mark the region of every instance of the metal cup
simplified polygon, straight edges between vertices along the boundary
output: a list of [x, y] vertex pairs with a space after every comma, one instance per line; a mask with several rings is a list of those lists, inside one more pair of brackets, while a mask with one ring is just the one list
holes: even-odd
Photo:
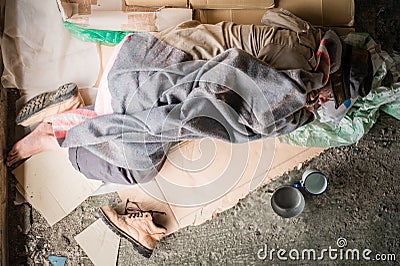
[[289, 218], [294, 217], [298, 215], [303, 211], [305, 204], [304, 196], [302, 194], [299, 190], [291, 186], [281, 186], [274, 192], [271, 198], [271, 206], [274, 211], [280, 216], [285, 218]]
[[305, 191], [310, 194], [315, 196], [321, 194], [325, 192], [328, 186], [328, 181], [326, 176], [321, 172], [317, 170], [313, 169], [307, 169], [303, 174], [301, 180], [298, 182], [293, 184], [293, 187], [298, 188], [304, 188]]

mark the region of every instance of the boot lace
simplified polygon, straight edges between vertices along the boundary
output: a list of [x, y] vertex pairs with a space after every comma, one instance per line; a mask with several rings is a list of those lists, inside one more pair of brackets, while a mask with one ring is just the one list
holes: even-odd
[[129, 218], [143, 217], [144, 215], [148, 213], [153, 217], [153, 214], [156, 213], [166, 215], [166, 213], [164, 212], [149, 210], [143, 210], [139, 207], [137, 203], [129, 200], [130, 199], [127, 199], [125, 207], [125, 215], [129, 215]]

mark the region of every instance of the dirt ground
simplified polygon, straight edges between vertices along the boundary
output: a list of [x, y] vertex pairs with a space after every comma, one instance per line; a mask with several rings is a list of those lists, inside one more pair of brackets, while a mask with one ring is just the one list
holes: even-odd
[[[150, 259], [145, 259], [132, 249], [130, 244], [125, 240], [121, 241], [118, 265], [156, 265], [163, 264], [174, 265], [251, 264], [286, 265], [291, 264], [314, 265], [377, 265], [377, 261], [346, 261], [339, 258], [329, 260], [327, 255], [324, 261], [280, 261], [275, 253], [272, 261], [267, 257], [263, 259], [264, 251], [283, 249], [287, 251], [309, 249], [321, 250], [325, 248], [338, 249], [346, 240], [347, 244], [344, 248], [363, 250], [371, 249], [370, 257], [380, 254], [387, 259], [393, 259], [390, 254], [395, 254], [397, 262], [393, 261], [379, 262], [385, 265], [399, 265], [400, 257], [400, 181], [400, 121], [383, 113], [374, 127], [358, 144], [349, 146], [330, 149], [310, 161], [303, 164], [301, 169], [295, 169], [277, 179], [268, 185], [257, 190], [241, 201], [233, 208], [218, 215], [215, 219], [200, 226], [185, 228], [163, 239], [158, 246]], [[14, 205], [15, 181], [10, 175], [9, 226], [9, 247], [10, 265], [46, 265], [45, 259], [50, 255], [67, 256], [67, 265], [93, 265], [73, 238], [98, 218], [97, 209], [101, 206], [117, 203], [117, 194], [111, 194], [89, 198], [71, 214], [51, 228], [41, 215], [26, 203]], [[275, 188], [283, 184], [293, 183], [306, 168], [318, 168], [329, 177], [329, 187], [326, 193], [317, 197], [306, 196], [306, 208], [300, 216], [290, 219], [283, 219], [274, 214], [270, 206], [270, 197]], [[388, 1], [356, 0], [356, 30], [369, 32], [387, 51], [400, 50], [400, 25], [398, 1]]]

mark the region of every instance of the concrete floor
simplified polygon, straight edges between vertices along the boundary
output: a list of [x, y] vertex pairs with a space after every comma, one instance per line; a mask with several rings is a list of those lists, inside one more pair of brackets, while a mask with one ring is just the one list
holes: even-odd
[[[348, 249], [358, 249], [361, 257], [362, 250], [371, 249], [369, 257], [373, 258], [377, 254], [395, 255], [397, 261], [386, 261], [384, 265], [400, 265], [400, 214], [399, 210], [400, 190], [399, 180], [400, 172], [400, 121], [383, 114], [369, 133], [356, 145], [330, 149], [303, 165], [302, 169], [294, 170], [248, 196], [235, 207], [219, 215], [215, 219], [200, 226], [185, 228], [163, 239], [149, 260], [138, 255], [126, 240], [121, 241], [118, 265], [157, 265], [161, 264], [176, 265], [186, 264], [203, 265], [223, 264], [314, 265], [376, 265], [378, 261], [354, 260], [346, 260], [338, 258], [330, 260], [328, 252], [322, 261], [301, 260], [280, 261], [275, 252], [271, 261], [268, 256], [264, 259], [265, 244], [268, 252], [272, 249], [285, 249], [287, 258], [290, 250], [295, 249], [300, 252], [304, 249], [315, 249], [318, 257], [322, 249], [338, 249], [344, 252]], [[116, 194], [110, 194], [105, 197], [92, 197], [85, 202], [63, 221], [50, 228], [41, 216], [26, 204], [14, 208], [11, 197], [9, 202], [10, 210], [9, 217], [10, 265], [36, 265], [50, 254], [68, 256], [68, 265], [91, 265], [90, 261], [72, 237], [97, 219], [97, 208], [102, 205], [116, 203]], [[329, 177], [329, 190], [324, 194], [317, 197], [306, 196], [306, 206], [304, 212], [298, 217], [284, 220], [273, 213], [269, 203], [272, 190], [283, 184], [289, 184], [298, 178], [305, 168], [318, 168]], [[358, 31], [367, 31], [388, 51], [399, 50], [399, 32], [400, 26], [398, 1], [387, 1], [356, 0], [356, 27]], [[12, 185], [14, 181], [10, 179], [10, 196], [15, 192]], [[347, 245], [340, 249], [338, 245], [342, 246], [345, 238]], [[331, 257], [336, 253], [332, 250]]]
[[[297, 261], [279, 261], [275, 253], [271, 262], [268, 257], [261, 261], [256, 253], [266, 245], [268, 249], [284, 249], [288, 252], [292, 249], [313, 249], [320, 251], [325, 248], [338, 248], [337, 241], [341, 237], [347, 240], [347, 246], [342, 250], [353, 249], [370, 249], [373, 253], [396, 254], [398, 266], [400, 259], [400, 243], [399, 239], [400, 225], [399, 199], [400, 191], [399, 177], [400, 171], [400, 121], [383, 114], [370, 133], [359, 144], [346, 147], [330, 149], [318, 157], [304, 164], [302, 169], [292, 171], [252, 194], [242, 201], [233, 209], [223, 213], [214, 220], [201, 226], [186, 228], [162, 241], [151, 259], [147, 261], [140, 258], [130, 249], [127, 242], [123, 241], [123, 252], [120, 256], [121, 265], [135, 265], [148, 262], [152, 264], [229, 264], [261, 264], [266, 263], [280, 265], [294, 264], [321, 265], [366, 265], [368, 261], [329, 260], [328, 254], [323, 261], [313, 262], [309, 260]], [[296, 218], [284, 219], [275, 215], [269, 205], [271, 192], [280, 185], [293, 183], [305, 169], [310, 167], [319, 169], [329, 176], [329, 190], [319, 197], [306, 196], [306, 206], [304, 212]], [[393, 261], [388, 265], [396, 265]], [[265, 256], [262, 251], [260, 257]]]
[[[163, 239], [158, 246], [150, 259], [146, 259], [133, 250], [130, 243], [122, 238], [118, 261], [118, 265], [237, 265], [264, 264], [275, 265], [376, 265], [377, 261], [356, 260], [332, 259], [325, 253], [324, 261], [313, 261], [308, 259], [295, 261], [280, 261], [275, 253], [272, 260], [263, 257], [266, 244], [268, 253], [272, 249], [298, 250], [300, 254], [305, 249], [314, 249], [318, 258], [323, 249], [338, 249], [338, 239], [344, 238], [348, 244], [341, 250], [354, 249], [359, 250], [360, 257], [365, 249], [371, 250], [370, 259], [377, 254], [384, 254], [388, 260], [393, 253], [398, 261], [386, 261], [384, 265], [398, 265], [400, 258], [400, 214], [399, 210], [400, 190], [399, 176], [400, 172], [400, 121], [383, 113], [377, 123], [365, 137], [356, 145], [330, 149], [312, 160], [303, 164], [302, 169], [292, 171], [266, 186], [259, 189], [240, 202], [237, 206], [219, 215], [215, 219], [200, 226], [185, 228]], [[13, 241], [10, 248], [14, 255], [15, 265], [36, 265], [50, 254], [67, 256], [69, 261], [68, 265], [93, 265], [78, 246], [73, 237], [97, 219], [97, 210], [99, 206], [116, 203], [117, 197], [114, 193], [103, 197], [93, 197], [87, 200], [65, 219], [51, 228], [37, 212], [24, 204], [20, 210], [20, 220], [13, 219], [26, 234], [25, 244], [27, 251]], [[280, 185], [293, 183], [306, 168], [318, 168], [329, 177], [329, 187], [326, 193], [317, 197], [305, 195], [306, 205], [304, 212], [296, 218], [285, 219], [274, 214], [270, 206], [270, 194]], [[338, 253], [332, 250], [332, 257]], [[341, 239], [339, 246], [345, 240]]]

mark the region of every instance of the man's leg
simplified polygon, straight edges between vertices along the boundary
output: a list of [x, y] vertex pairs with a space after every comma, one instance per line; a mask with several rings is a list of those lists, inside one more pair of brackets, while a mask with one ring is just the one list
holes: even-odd
[[80, 172], [84, 175], [89, 179], [99, 180], [104, 182], [120, 184], [131, 185], [135, 184], [139, 182], [141, 183], [151, 180], [136, 180], [136, 175], [134, 170], [124, 168], [114, 165], [94, 154], [85, 148], [83, 147], [74, 147], [69, 149], [69, 159], [74, 168]]
[[216, 24], [202, 24], [197, 21], [190, 21], [154, 34], [155, 37], [168, 44], [191, 55], [195, 59], [202, 59], [209, 60], [230, 48], [238, 48], [267, 63], [278, 70], [299, 69], [310, 71], [314, 69], [316, 63], [314, 54], [317, 50], [322, 37], [322, 31], [314, 28], [307, 22], [286, 11], [274, 11], [268, 10], [263, 18], [264, 25], [241, 25], [230, 22], [223, 22]]
[[111, 164], [90, 152], [83, 147], [65, 148], [60, 147], [59, 142], [54, 134], [52, 123], [42, 122], [30, 133], [14, 145], [7, 157], [7, 166], [11, 166], [19, 161], [44, 151], [51, 150], [63, 153], [67, 155], [75, 169], [76, 169], [90, 179], [100, 180], [106, 182], [125, 184], [135, 184], [136, 182], [133, 172], [128, 169], [121, 168]]
[[[68, 154], [68, 149], [71, 162], [77, 170], [81, 171], [86, 177], [110, 182], [117, 181], [116, 183], [135, 183], [134, 177], [128, 169], [124, 169], [112, 165], [91, 153], [82, 147], [69, 149], [67, 148], [61, 148], [53, 132], [52, 123], [42, 122], [29, 134], [15, 144], [9, 153], [7, 159], [7, 166], [10, 166], [23, 159], [47, 150], [52, 150]], [[132, 242], [134, 247], [140, 254], [149, 257], [160, 240], [166, 233], [166, 229], [158, 226], [153, 221], [153, 211], [144, 211], [139, 208], [130, 211], [126, 206], [125, 214], [119, 214], [110, 206], [105, 206], [101, 208], [100, 213], [103, 220], [114, 232]]]
[[43, 117], [47, 116], [52, 117], [52, 122], [42, 122], [30, 133], [14, 145], [7, 157], [6, 165], [9, 167], [21, 160], [44, 151], [49, 150], [59, 151], [68, 155], [68, 148], [61, 148], [61, 144], [65, 136], [69, 129], [81, 123], [87, 119], [97, 116], [97, 113], [91, 110], [81, 108], [70, 110], [56, 114], [52, 114], [51, 111], [47, 112], [49, 108], [45, 108], [41, 112], [49, 115], [42, 115]]
[[22, 139], [16, 143], [8, 154], [7, 159], [6, 165], [10, 167], [11, 166], [21, 160], [29, 157], [38, 153], [48, 150], [52, 150], [68, 154], [68, 149], [60, 147], [55, 136], [54, 135], [52, 125], [52, 123], [42, 122], [30, 133]]

